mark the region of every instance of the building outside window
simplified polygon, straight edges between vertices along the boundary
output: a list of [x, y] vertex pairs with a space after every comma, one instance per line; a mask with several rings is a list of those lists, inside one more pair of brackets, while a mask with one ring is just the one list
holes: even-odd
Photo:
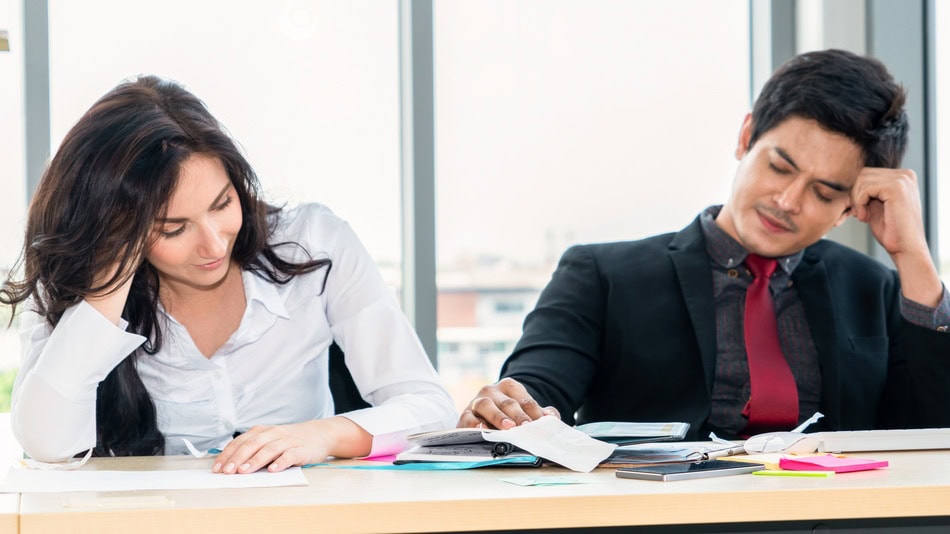
[[438, 301], [439, 370], [461, 410], [481, 385], [496, 381], [500, 366], [520, 336], [521, 325], [565, 248], [574, 243], [631, 239], [682, 228], [708, 204], [725, 201], [735, 169], [734, 148], [744, 114], [749, 111], [749, 2], [745, 0], [679, 0], [664, 2], [541, 0], [438, 0], [434, 3]]

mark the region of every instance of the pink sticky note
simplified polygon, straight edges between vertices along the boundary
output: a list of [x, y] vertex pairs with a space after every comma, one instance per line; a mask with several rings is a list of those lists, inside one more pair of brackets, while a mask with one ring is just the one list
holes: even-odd
[[391, 454], [387, 454], [385, 455], [373, 456], [358, 458], [366, 461], [383, 462], [391, 463], [396, 460], [396, 456]]
[[779, 462], [779, 468], [790, 470], [808, 470], [831, 471], [839, 473], [868, 470], [886, 467], [889, 465], [887, 461], [882, 461], [848, 457], [839, 457], [829, 454], [822, 456], [811, 456], [800, 458], [781, 458]]

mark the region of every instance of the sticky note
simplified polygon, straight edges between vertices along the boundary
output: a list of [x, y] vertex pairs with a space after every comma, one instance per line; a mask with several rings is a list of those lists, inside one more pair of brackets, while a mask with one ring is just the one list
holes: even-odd
[[799, 458], [782, 458], [778, 464], [782, 469], [791, 470], [832, 471], [838, 473], [861, 471], [881, 468], [889, 466], [888, 461], [847, 457], [840, 457], [829, 454], [822, 456], [814, 456]]

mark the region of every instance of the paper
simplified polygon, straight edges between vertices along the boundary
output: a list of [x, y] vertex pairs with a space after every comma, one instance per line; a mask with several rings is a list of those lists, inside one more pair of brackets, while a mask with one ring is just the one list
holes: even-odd
[[399, 463], [410, 462], [481, 462], [497, 458], [528, 457], [533, 458], [540, 466], [540, 462], [536, 455], [515, 449], [510, 443], [499, 443], [484, 441], [477, 443], [431, 446], [422, 446], [414, 447], [397, 455], [395, 461]]
[[554, 416], [544, 416], [539, 419], [507, 430], [502, 430], [483, 434], [486, 440], [494, 442], [506, 442], [540, 457], [576, 471], [587, 472], [591, 471], [615, 449], [616, 445], [603, 442], [592, 438], [586, 434], [567, 425]]
[[611, 466], [637, 464], [657, 464], [694, 462], [712, 459], [720, 459], [742, 453], [742, 447], [728, 442], [718, 442], [711, 442], [650, 443], [618, 447], [604, 462], [604, 466]]
[[778, 464], [782, 469], [795, 470], [832, 471], [839, 473], [859, 471], [875, 469], [886, 467], [889, 465], [887, 461], [880, 461], [868, 459], [845, 457], [837, 457], [829, 454], [821, 456], [813, 456], [802, 458], [782, 458]]
[[462, 462], [458, 461], [444, 462], [423, 462], [399, 464], [339, 465], [330, 463], [310, 464], [302, 466], [306, 468], [317, 467], [344, 469], [371, 470], [410, 470], [414, 471], [425, 470], [461, 470], [504, 465], [522, 465], [540, 467], [540, 459], [533, 456], [508, 456], [494, 459], [479, 461], [468, 461]]
[[181, 438], [188, 451], [193, 457], [198, 458], [203, 458], [212, 456], [220, 453], [221, 451], [215, 448], [204, 452], [200, 451], [186, 438]]
[[365, 461], [391, 463], [396, 460], [396, 454], [388, 454], [384, 455], [380, 455], [358, 458]]
[[177, 489], [207, 489], [294, 486], [309, 485], [300, 468], [293, 468], [277, 473], [262, 471], [249, 474], [231, 475], [213, 474], [209, 469], [157, 471], [87, 471], [33, 470], [11, 467], [0, 486], [0, 493], [39, 493], [60, 492], [154, 490]]
[[433, 431], [413, 434], [408, 437], [409, 442], [413, 445], [418, 446], [437, 446], [478, 443], [484, 441], [484, 435], [495, 431], [476, 428], [456, 428], [447, 430]]
[[817, 455], [815, 453], [798, 455], [791, 455], [779, 453], [764, 453], [760, 454], [743, 455], [727, 458], [730, 461], [757, 463], [764, 464], [768, 470], [776, 470], [780, 469], [779, 463], [783, 458], [796, 459], [809, 458]]
[[583, 484], [588, 482], [573, 477], [565, 476], [530, 476], [528, 477], [523, 477], [501, 478], [500, 481], [521, 486], [545, 486], [562, 485]]
[[77, 470], [88, 462], [92, 455], [94, 449], [90, 448], [82, 459], [73, 459], [66, 462], [54, 463], [42, 462], [27, 458], [22, 458], [17, 461], [23, 466], [30, 469], [47, 471], [50, 470]]
[[[589, 472], [615, 449], [617, 445], [599, 441], [551, 416], [545, 416], [537, 420], [506, 430], [464, 428], [422, 433], [409, 436], [409, 440], [415, 447], [398, 455], [398, 460], [424, 461], [428, 459], [450, 460], [454, 459], [477, 463], [483, 458], [525, 456], [521, 451], [528, 453], [527, 458], [542, 458], [576, 471]], [[485, 445], [500, 445], [503, 450], [497, 450], [492, 446]], [[447, 447], [438, 455], [433, 455], [442, 447]], [[529, 463], [527, 459], [520, 463]]]
[[618, 422], [609, 421], [590, 423], [576, 426], [576, 429], [596, 439], [620, 445], [649, 442], [668, 441], [676, 441], [681, 440], [685, 437], [690, 425], [682, 422], [655, 422], [651, 423], [631, 422]]

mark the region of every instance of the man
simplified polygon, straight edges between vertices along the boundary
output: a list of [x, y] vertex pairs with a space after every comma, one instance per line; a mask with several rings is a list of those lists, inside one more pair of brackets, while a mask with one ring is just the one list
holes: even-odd
[[[523, 336], [501, 370], [502, 381], [482, 388], [461, 416], [459, 425], [507, 428], [553, 413], [571, 425], [597, 421], [686, 421], [692, 426], [687, 439], [704, 439], [711, 430], [724, 437], [742, 437], [766, 431], [790, 429], [820, 410], [826, 417], [812, 429], [843, 430], [950, 426], [950, 300], [930, 256], [923, 227], [916, 174], [898, 167], [908, 139], [904, 92], [879, 61], [840, 50], [805, 53], [787, 62], [770, 79], [741, 127], [736, 153], [739, 164], [728, 203], [708, 208], [682, 231], [631, 242], [578, 246], [568, 249], [524, 325]], [[864, 223], [891, 257], [896, 271], [822, 236], [851, 216]]]

